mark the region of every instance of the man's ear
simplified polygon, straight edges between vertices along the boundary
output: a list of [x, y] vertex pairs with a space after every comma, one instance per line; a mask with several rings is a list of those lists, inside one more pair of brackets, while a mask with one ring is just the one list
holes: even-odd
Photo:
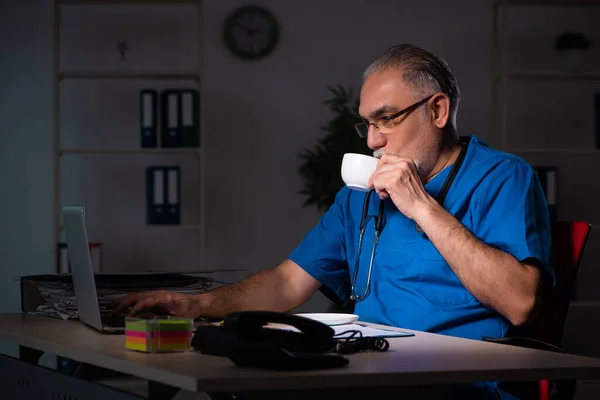
[[442, 93], [438, 93], [432, 100], [432, 121], [436, 126], [437, 128], [441, 129], [445, 128], [449, 121], [450, 117], [450, 102], [449, 97]]

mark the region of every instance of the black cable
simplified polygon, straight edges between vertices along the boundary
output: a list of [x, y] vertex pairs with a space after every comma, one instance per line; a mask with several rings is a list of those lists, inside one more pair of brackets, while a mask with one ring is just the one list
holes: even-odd
[[341, 354], [350, 354], [369, 351], [377, 351], [382, 352], [388, 350], [389, 346], [389, 342], [385, 338], [373, 337], [362, 337], [362, 332], [355, 330], [348, 330], [335, 335], [336, 336], [345, 335], [343, 334], [351, 333], [351, 335], [346, 338], [334, 338], [335, 342], [332, 351]]

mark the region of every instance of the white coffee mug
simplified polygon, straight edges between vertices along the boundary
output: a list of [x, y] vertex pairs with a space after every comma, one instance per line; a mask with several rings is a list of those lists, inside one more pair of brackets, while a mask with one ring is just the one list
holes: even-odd
[[341, 169], [342, 178], [345, 184], [351, 189], [366, 192], [369, 179], [377, 167], [379, 160], [374, 157], [362, 154], [352, 153], [346, 153], [343, 157]]

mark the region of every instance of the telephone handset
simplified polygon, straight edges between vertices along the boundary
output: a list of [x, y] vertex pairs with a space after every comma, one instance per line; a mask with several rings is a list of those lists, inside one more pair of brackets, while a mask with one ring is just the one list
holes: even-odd
[[[192, 340], [192, 346], [201, 353], [229, 357], [236, 365], [278, 369], [309, 369], [339, 367], [348, 364], [348, 360], [342, 356], [335, 354], [324, 354], [333, 350], [335, 345], [334, 330], [326, 324], [304, 317], [291, 314], [267, 311], [244, 311], [227, 314], [221, 326], [210, 325], [198, 326]], [[301, 332], [264, 327], [270, 323], [290, 325]]]
[[[305, 317], [284, 313], [265, 311], [255, 311], [253, 312], [238, 312], [227, 315], [223, 323], [223, 328], [228, 331], [237, 333], [239, 338], [243, 340], [264, 341], [281, 346], [291, 351], [299, 351], [320, 353], [331, 350], [334, 345], [333, 336], [335, 332], [331, 327], [323, 323]], [[300, 332], [267, 328], [264, 327], [270, 323], [289, 325], [299, 330]]]

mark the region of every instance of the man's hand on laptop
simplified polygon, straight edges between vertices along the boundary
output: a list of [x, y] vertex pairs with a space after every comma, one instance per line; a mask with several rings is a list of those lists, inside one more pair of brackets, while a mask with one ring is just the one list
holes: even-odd
[[147, 292], [130, 294], [123, 297], [112, 304], [113, 314], [117, 315], [131, 307], [127, 315], [134, 316], [144, 312], [150, 311], [159, 314], [165, 314], [181, 317], [194, 318], [198, 317], [198, 309], [197, 299], [190, 295], [182, 294], [170, 291], [159, 290]]

